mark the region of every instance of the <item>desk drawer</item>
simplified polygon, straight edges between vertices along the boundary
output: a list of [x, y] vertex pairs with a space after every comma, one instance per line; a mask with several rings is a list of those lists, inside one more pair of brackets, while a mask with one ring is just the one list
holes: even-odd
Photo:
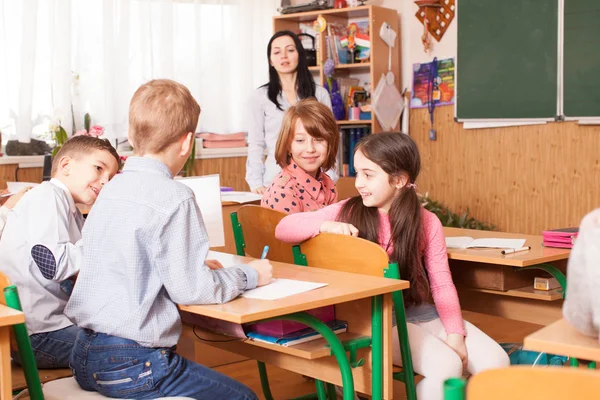
[[458, 286], [504, 291], [520, 288], [533, 285], [535, 276], [547, 276], [547, 274], [541, 271], [533, 271], [529, 270], [523, 271], [516, 271], [511, 267], [454, 260], [449, 260], [454, 283]]

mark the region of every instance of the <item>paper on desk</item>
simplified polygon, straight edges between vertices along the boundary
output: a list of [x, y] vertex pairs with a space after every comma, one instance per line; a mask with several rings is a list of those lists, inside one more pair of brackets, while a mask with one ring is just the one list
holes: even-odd
[[523, 247], [527, 239], [514, 239], [492, 238], [486, 238], [474, 239], [470, 237], [446, 237], [446, 248], [453, 248], [463, 249], [472, 248], [494, 248], [517, 249]]
[[221, 192], [221, 200], [224, 202], [233, 202], [243, 204], [261, 200], [262, 196], [251, 192], [246, 192], [233, 191], [229, 192]]
[[326, 283], [320, 283], [286, 279], [279, 279], [273, 278], [270, 284], [246, 291], [241, 296], [246, 298], [268, 300], [275, 300], [323, 287], [329, 285]]
[[26, 182], [7, 182], [7, 188], [9, 193], [14, 194], [21, 190], [21, 189], [29, 187], [34, 187], [39, 185], [38, 183]]
[[184, 184], [192, 189], [201, 212], [204, 223], [208, 234], [211, 247], [219, 247], [224, 246], [224, 230], [223, 221], [220, 192], [220, 184], [219, 175], [202, 176], [192, 177], [178, 179], [178, 181]]

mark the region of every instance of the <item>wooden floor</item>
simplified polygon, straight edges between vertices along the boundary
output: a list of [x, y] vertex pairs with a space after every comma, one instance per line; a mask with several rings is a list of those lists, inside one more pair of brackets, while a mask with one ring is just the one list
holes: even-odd
[[[541, 325], [506, 319], [467, 311], [463, 311], [463, 318], [476, 326], [498, 342], [522, 342], [524, 337], [540, 329]], [[300, 396], [305, 394], [314, 393], [315, 389], [314, 382], [306, 379], [299, 375], [271, 366], [267, 366], [272, 394], [275, 399], [287, 399]], [[258, 395], [260, 399], [264, 399], [262, 392], [256, 361], [244, 361], [214, 368], [217, 370], [247, 385]], [[394, 399], [406, 399], [403, 384], [395, 381], [394, 386]]]

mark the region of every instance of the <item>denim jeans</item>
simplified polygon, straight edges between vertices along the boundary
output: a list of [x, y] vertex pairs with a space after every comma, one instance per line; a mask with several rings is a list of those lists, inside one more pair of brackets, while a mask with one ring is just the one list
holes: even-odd
[[83, 389], [90, 391], [96, 391], [105, 396], [116, 398], [154, 399], [169, 396], [185, 396], [197, 399], [226, 399], [257, 400], [256, 395], [244, 385], [211, 369], [187, 360], [168, 348], [153, 348], [143, 347], [134, 341], [96, 332], [86, 329], [81, 329], [77, 337], [71, 357], [71, 369], [76, 380]]
[[[71, 352], [77, 335], [78, 329], [76, 325], [74, 325], [55, 331], [34, 334], [30, 335], [30, 339], [37, 367], [42, 369], [63, 368], [68, 368]], [[18, 352], [12, 352], [13, 360], [20, 364], [20, 358]]]

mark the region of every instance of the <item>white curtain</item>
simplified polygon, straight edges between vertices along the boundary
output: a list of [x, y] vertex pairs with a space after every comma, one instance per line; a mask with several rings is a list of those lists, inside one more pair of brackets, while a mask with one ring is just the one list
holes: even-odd
[[202, 108], [198, 131], [224, 133], [243, 130], [246, 101], [252, 90], [268, 80], [266, 46], [272, 31], [272, 18], [279, 4], [279, 0], [84, 0], [0, 0], [0, 130], [23, 141], [46, 131], [49, 122], [59, 120], [67, 131], [83, 129], [83, 115], [89, 112], [93, 124], [105, 127], [105, 136], [111, 139], [127, 137], [128, 104], [133, 92], [143, 83], [151, 79], [168, 78], [186, 84]]

